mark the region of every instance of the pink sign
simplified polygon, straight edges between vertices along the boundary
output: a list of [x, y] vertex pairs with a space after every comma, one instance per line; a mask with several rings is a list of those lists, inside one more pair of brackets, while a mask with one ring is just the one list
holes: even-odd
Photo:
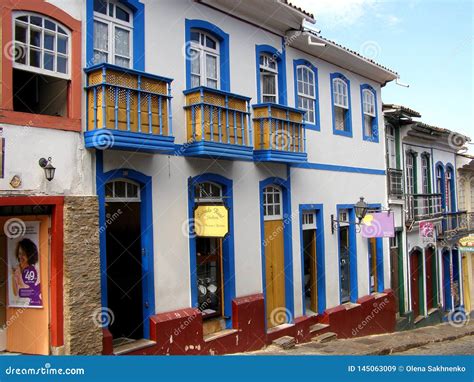
[[434, 242], [434, 224], [431, 222], [420, 221], [419, 226], [419, 233], [421, 238], [423, 242]]
[[361, 227], [361, 231], [362, 237], [370, 238], [395, 237], [394, 220], [394, 216], [393, 212], [389, 211], [387, 212], [383, 212], [367, 213], [362, 222]]

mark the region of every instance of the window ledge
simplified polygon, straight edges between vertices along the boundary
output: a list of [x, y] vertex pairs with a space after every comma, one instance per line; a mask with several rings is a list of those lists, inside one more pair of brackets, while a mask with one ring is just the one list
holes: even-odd
[[347, 131], [335, 130], [334, 128], [333, 133], [335, 135], [337, 135], [351, 138], [353, 137], [352, 132], [353, 131]]
[[48, 128], [68, 131], [81, 132], [81, 120], [71, 118], [37, 114], [12, 111], [10, 110], [0, 109], [0, 123], [5, 124], [33, 127]]

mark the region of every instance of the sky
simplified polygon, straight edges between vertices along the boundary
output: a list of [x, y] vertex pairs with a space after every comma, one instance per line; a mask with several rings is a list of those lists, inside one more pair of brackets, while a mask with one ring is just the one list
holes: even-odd
[[[409, 85], [408, 89], [390, 82], [382, 90], [383, 103], [401, 104], [420, 112], [422, 122], [456, 131], [469, 136], [474, 140], [474, 100], [473, 96], [474, 82], [474, 52], [473, 48], [474, 28], [474, 0], [446, 0], [442, 1], [420, 0], [292, 0], [291, 2], [314, 14], [317, 26], [321, 31], [321, 35], [354, 50], [399, 73], [400, 83]], [[474, 155], [474, 144], [470, 144], [469, 153]]]

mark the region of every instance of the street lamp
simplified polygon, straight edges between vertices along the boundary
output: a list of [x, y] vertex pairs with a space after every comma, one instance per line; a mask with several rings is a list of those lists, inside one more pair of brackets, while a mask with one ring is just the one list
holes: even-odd
[[39, 160], [39, 164], [44, 170], [46, 179], [49, 181], [53, 180], [54, 178], [56, 168], [51, 164], [52, 159], [50, 156], [48, 159], [42, 158]]
[[[354, 205], [355, 214], [357, 218], [357, 222], [353, 223], [357, 226], [360, 226], [361, 222], [364, 218], [367, 213], [368, 209], [368, 204], [364, 201], [364, 197], [360, 197], [360, 200], [356, 203]], [[334, 219], [334, 215], [331, 215], [331, 230], [333, 235], [338, 226], [340, 223], [351, 224], [351, 222], [344, 221], [344, 222]]]

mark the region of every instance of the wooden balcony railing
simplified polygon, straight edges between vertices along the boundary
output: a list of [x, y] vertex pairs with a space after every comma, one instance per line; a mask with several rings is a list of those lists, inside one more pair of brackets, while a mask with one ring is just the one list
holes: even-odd
[[172, 148], [174, 144], [174, 139], [172, 135], [172, 128], [170, 79], [109, 64], [100, 64], [84, 70], [87, 74], [87, 123], [86, 146], [98, 148], [96, 143], [100, 140], [93, 138], [107, 133], [114, 144], [107, 148], [133, 149], [141, 149], [155, 151]]
[[238, 158], [243, 157], [252, 158], [252, 134], [249, 109], [249, 102], [250, 98], [231, 93], [205, 87], [198, 87], [184, 91], [186, 98], [186, 104], [184, 108], [186, 112], [186, 122], [188, 146], [186, 150], [191, 155], [234, 157]]
[[307, 160], [306, 147], [306, 140], [304, 124], [304, 111], [286, 106], [274, 104], [258, 104], [253, 106], [253, 117], [255, 133], [255, 159], [263, 161], [298, 162], [303, 162]]
[[387, 172], [387, 173], [388, 188], [389, 196], [397, 198], [401, 198], [403, 195], [403, 174], [402, 170], [397, 169], [389, 168]]
[[442, 200], [441, 194], [406, 194], [407, 214], [407, 220], [417, 221], [439, 217], [443, 215]]
[[444, 213], [441, 226], [440, 238], [447, 239], [453, 239], [461, 237], [473, 232], [474, 230], [474, 218], [473, 213], [469, 213], [466, 211], [459, 211], [455, 212], [448, 212]]

